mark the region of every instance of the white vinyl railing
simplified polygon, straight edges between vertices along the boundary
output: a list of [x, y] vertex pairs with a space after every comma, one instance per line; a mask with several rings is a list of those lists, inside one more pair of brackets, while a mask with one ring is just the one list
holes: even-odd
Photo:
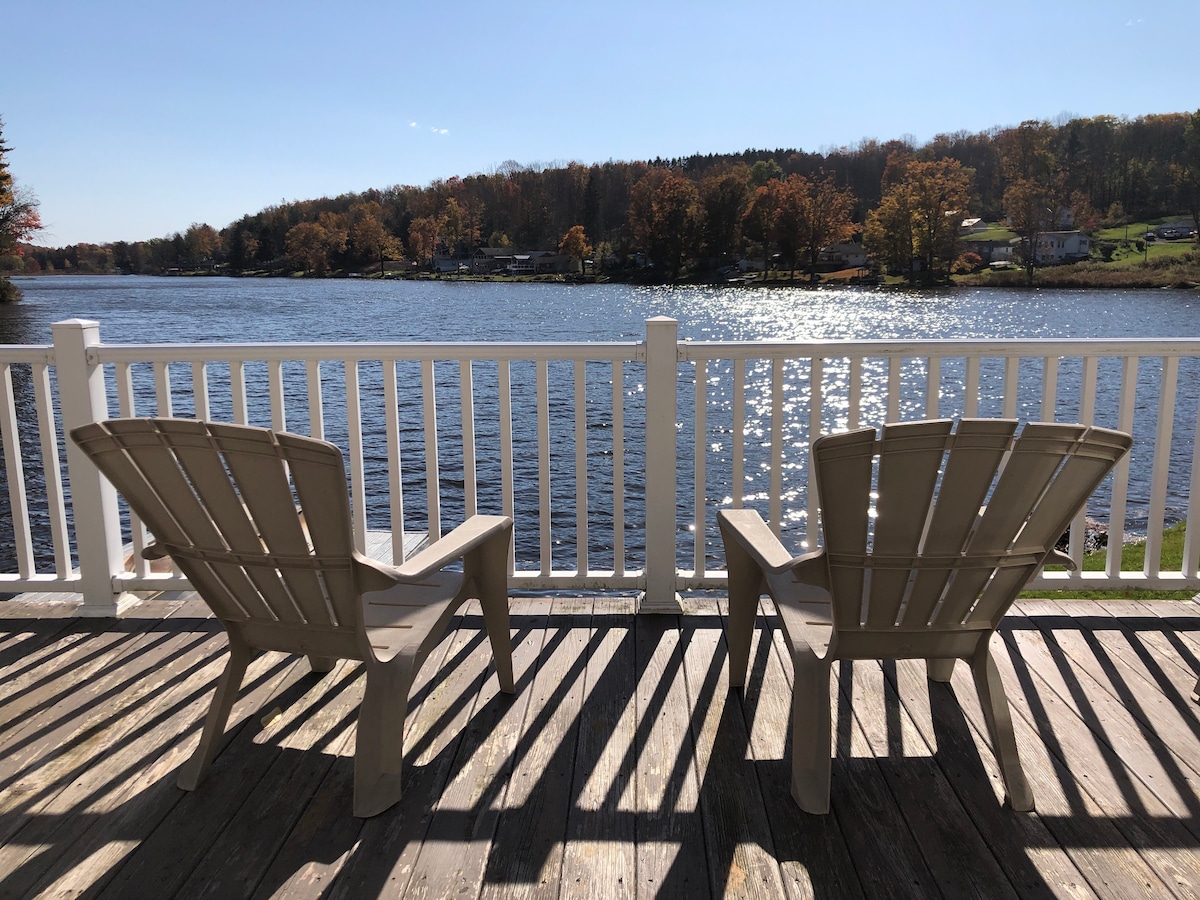
[[[1159, 561], [1163, 525], [1192, 517], [1197, 500], [1197, 391], [1200, 384], [1200, 340], [680, 342], [674, 319], [649, 319], [644, 341], [612, 343], [103, 344], [97, 323], [74, 320], [54, 324], [52, 346], [0, 346], [0, 436], [10, 537], [0, 531], [0, 549], [12, 571], [0, 572], [0, 591], [79, 591], [85, 614], [111, 615], [133, 599], [130, 592], [187, 588], [181, 574], [151, 572], [139, 554], [147, 539], [109, 485], [63, 436], [77, 425], [112, 416], [178, 415], [268, 426], [326, 438], [344, 449], [357, 545], [400, 559], [413, 532], [437, 536], [473, 512], [502, 512], [515, 518], [513, 589], [641, 590], [644, 609], [671, 609], [678, 590], [721, 589], [725, 572], [714, 517], [720, 507], [756, 505], [795, 550], [815, 542], [816, 498], [807, 491], [808, 446], [815, 435], [840, 429], [927, 417], [996, 416], [1095, 423], [1133, 432], [1135, 449], [1097, 493], [1088, 514], [1108, 526], [1110, 550], [1106, 572], [1046, 572], [1035, 587], [1200, 589], [1200, 545], [1188, 534], [1182, 567], [1166, 572]], [[1122, 570], [1120, 549], [1128, 529], [1146, 535], [1146, 563], [1140, 571]], [[1069, 553], [1081, 560], [1088, 534], [1083, 514], [1071, 528]]]

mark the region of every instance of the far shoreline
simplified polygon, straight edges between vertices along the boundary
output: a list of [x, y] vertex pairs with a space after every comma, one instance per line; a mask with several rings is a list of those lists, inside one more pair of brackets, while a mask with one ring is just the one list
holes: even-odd
[[27, 280], [76, 276], [111, 278], [134, 277], [168, 278], [187, 277], [269, 278], [274, 279], [393, 281], [433, 281], [455, 283], [536, 283], [560, 285], [631, 284], [650, 286], [706, 286], [736, 288], [799, 288], [815, 290], [833, 287], [864, 287], [877, 289], [917, 291], [980, 287], [1028, 291], [1048, 288], [1090, 290], [1151, 289], [1200, 290], [1200, 267], [1194, 272], [1139, 272], [1125, 269], [1108, 272], [1075, 273], [1069, 271], [1072, 267], [1038, 269], [1033, 284], [1029, 284], [1025, 271], [991, 272], [952, 276], [947, 280], [910, 282], [901, 277], [838, 277], [841, 273], [814, 281], [805, 276], [792, 278], [779, 273], [729, 279], [707, 277], [701, 274], [671, 282], [639, 277], [637, 273], [607, 273], [583, 276], [567, 274], [513, 275], [439, 273], [367, 273], [342, 271], [316, 275], [305, 273], [273, 273], [262, 270], [235, 272], [206, 269], [165, 273], [77, 272], [24, 273], [7, 276], [14, 285]]

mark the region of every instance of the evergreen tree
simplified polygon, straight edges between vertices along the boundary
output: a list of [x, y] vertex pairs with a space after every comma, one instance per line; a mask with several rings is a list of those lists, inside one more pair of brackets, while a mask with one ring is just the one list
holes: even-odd
[[[31, 193], [15, 186], [6, 158], [9, 148], [3, 141], [3, 121], [0, 119], [0, 257], [15, 253], [21, 255], [19, 243], [26, 240], [41, 228], [36, 199]], [[19, 291], [6, 279], [0, 276], [0, 302], [18, 299]]]

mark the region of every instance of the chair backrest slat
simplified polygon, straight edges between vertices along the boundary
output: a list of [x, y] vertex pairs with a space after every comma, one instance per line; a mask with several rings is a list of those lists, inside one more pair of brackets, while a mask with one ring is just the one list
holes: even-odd
[[[827, 552], [840, 555], [860, 555], [866, 552], [869, 522], [867, 512], [869, 506], [875, 441], [875, 431], [867, 429], [822, 437], [814, 446], [814, 459], [815, 474], [822, 513], [822, 528]], [[857, 622], [863, 600], [864, 576], [862, 568], [832, 565], [829, 570], [834, 601], [839, 607], [839, 618]], [[837, 498], [828, 503], [825, 498]]]

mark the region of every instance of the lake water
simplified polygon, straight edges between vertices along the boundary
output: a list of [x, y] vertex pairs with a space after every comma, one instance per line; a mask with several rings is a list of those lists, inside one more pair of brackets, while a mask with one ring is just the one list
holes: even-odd
[[[0, 343], [49, 344], [51, 323], [68, 318], [96, 319], [106, 343], [269, 341], [636, 341], [645, 337], [645, 319], [663, 314], [678, 319], [681, 338], [699, 340], [1098, 338], [1200, 336], [1200, 294], [1182, 291], [939, 290], [677, 287], [404, 281], [59, 276], [16, 280], [26, 299], [0, 307]], [[1192, 361], [1184, 361], [1180, 376], [1176, 434], [1170, 449], [1173, 471], [1189, 469], [1200, 375]], [[723, 472], [720, 453], [709, 466], [715, 504], [728, 487], [728, 438]], [[1168, 520], [1183, 518], [1187, 492], [1173, 485], [1168, 497]], [[1139, 406], [1134, 430], [1153, 435], [1154, 403]], [[1148, 459], [1135, 459], [1130, 503], [1148, 479]], [[631, 420], [626, 436], [631, 474], [641, 462], [635, 439], [637, 422]], [[367, 435], [368, 468], [383, 469], [386, 452]], [[641, 510], [627, 510], [630, 550], [637, 549]], [[518, 534], [518, 556], [536, 555], [537, 533]], [[370, 527], [386, 527], [387, 507], [374, 503], [367, 508]], [[11, 538], [0, 531], [0, 567], [11, 571]], [[606, 539], [602, 531], [592, 532], [593, 567], [599, 567]], [[681, 472], [680, 522], [690, 515], [690, 490]], [[1145, 506], [1129, 509], [1128, 528], [1144, 527]], [[535, 449], [535, 435], [515, 426], [514, 441]], [[569, 511], [556, 531], [569, 544], [573, 525]], [[1120, 385], [1102, 371], [1100, 391], [1116, 392]], [[406, 482], [406, 514], [422, 514], [420, 492], [410, 507]], [[785, 497], [793, 509], [802, 507], [802, 486]], [[564, 507], [571, 506], [573, 486], [565, 477]], [[491, 479], [481, 471], [481, 508]], [[447, 521], [456, 521], [453, 501], [445, 509]], [[681, 397], [680, 418], [689, 417], [688, 402]], [[690, 552], [681, 536], [681, 565]], [[1152, 369], [1139, 376], [1144, 383], [1157, 377]], [[719, 539], [710, 539], [719, 566]], [[536, 481], [536, 468], [526, 473], [530, 484]], [[569, 427], [571, 411], [558, 412]], [[518, 467], [534, 464], [518, 455]], [[597, 477], [604, 478], [602, 461], [598, 461]], [[453, 471], [440, 473], [453, 484]]]
[[681, 337], [699, 340], [1116, 337], [1200, 336], [1200, 294], [1168, 290], [1100, 291], [949, 289], [917, 292], [863, 288], [829, 289], [666, 287], [407, 281], [55, 276], [15, 279], [26, 299], [0, 308], [0, 343], [49, 343], [51, 322], [74, 317], [98, 319], [106, 342], [513, 340], [638, 340], [644, 335], [644, 320], [659, 314], [679, 319]]

